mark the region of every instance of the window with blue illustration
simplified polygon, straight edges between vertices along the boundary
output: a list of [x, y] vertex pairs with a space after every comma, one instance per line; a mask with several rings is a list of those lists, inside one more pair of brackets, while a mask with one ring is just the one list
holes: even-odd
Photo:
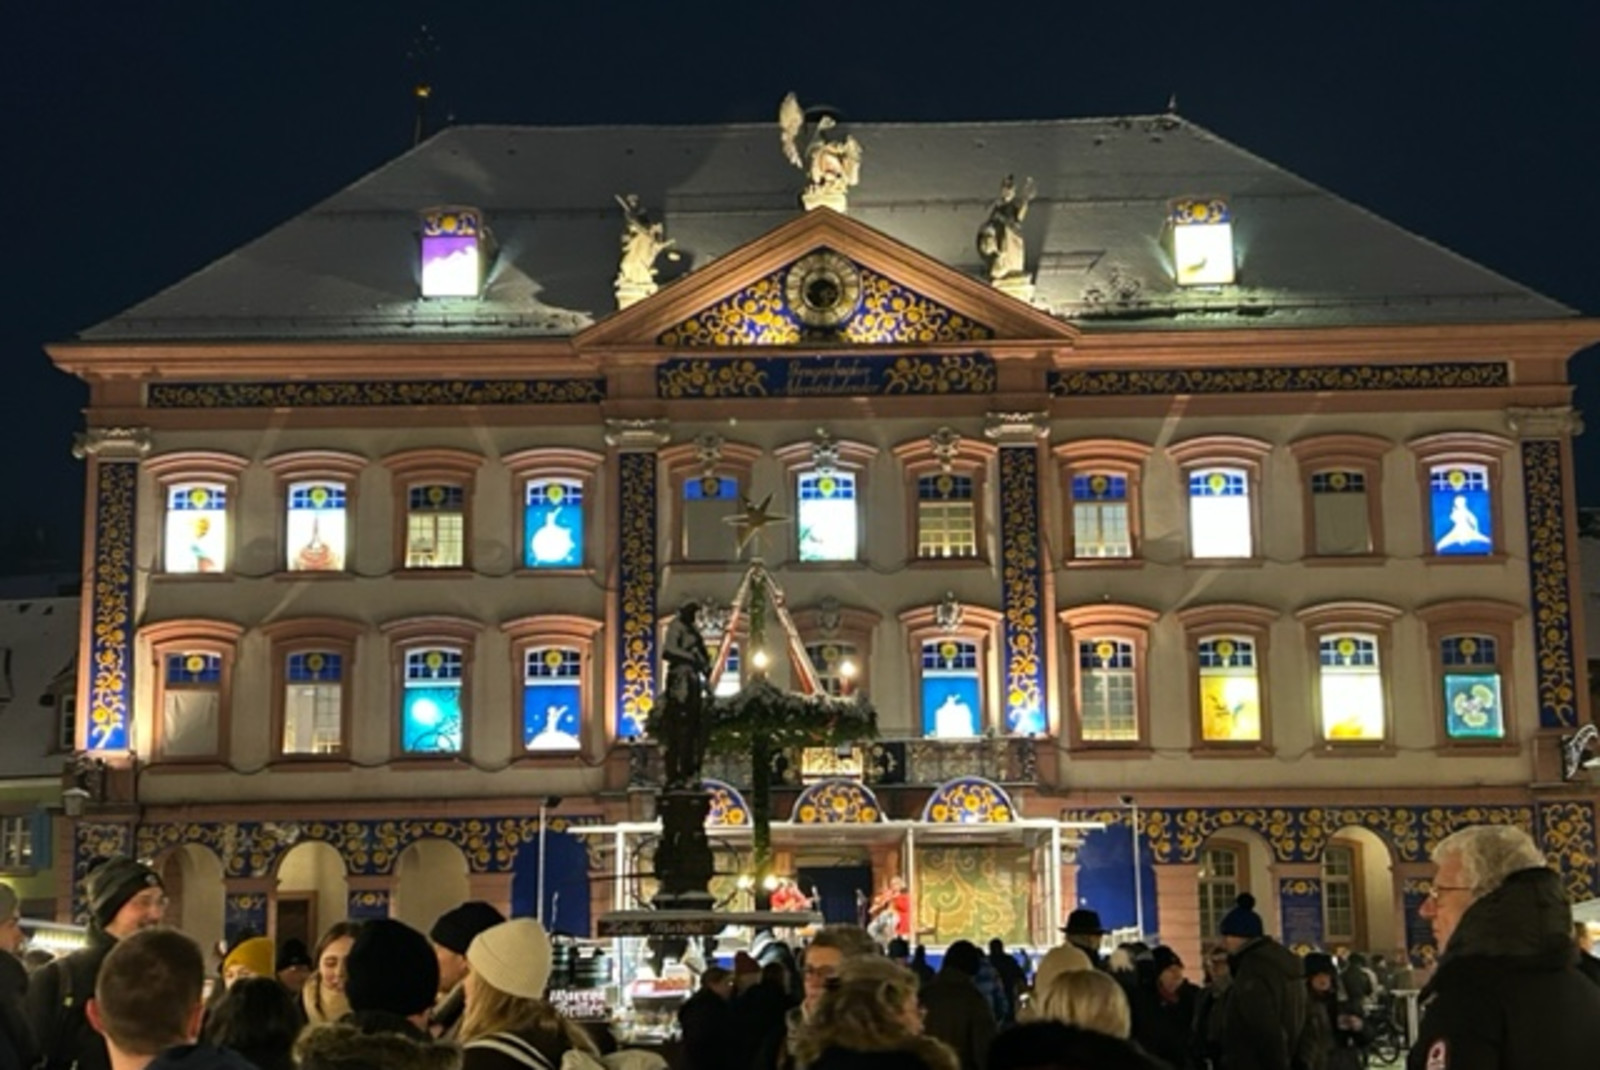
[[579, 749], [583, 697], [582, 656], [579, 650], [558, 646], [528, 648], [524, 656], [522, 736], [526, 749], [530, 751], [574, 751]]
[[464, 555], [466, 522], [465, 513], [465, 490], [461, 485], [431, 484], [410, 487], [407, 496], [406, 569], [461, 568], [465, 560]]
[[327, 481], [290, 482], [287, 489], [286, 541], [286, 568], [290, 571], [342, 571], [346, 566], [347, 530], [347, 487], [342, 483]]
[[217, 753], [220, 735], [223, 673], [223, 659], [218, 653], [189, 651], [166, 654], [164, 664], [161, 715], [161, 753], [167, 757], [201, 757]]
[[1440, 653], [1446, 733], [1452, 739], [1463, 740], [1486, 739], [1503, 739], [1506, 734], [1498, 642], [1493, 636], [1469, 634], [1445, 637], [1440, 643]]
[[1123, 475], [1108, 473], [1080, 473], [1073, 476], [1071, 483], [1073, 518], [1073, 556], [1077, 558], [1124, 558], [1132, 556], [1132, 547], [1127, 478]]
[[1225, 636], [1205, 639], [1197, 643], [1201, 738], [1206, 743], [1259, 742], [1262, 738], [1262, 719], [1255, 642], [1248, 637]]
[[732, 559], [736, 547], [734, 529], [725, 519], [737, 513], [739, 505], [739, 484], [736, 478], [729, 476], [705, 475], [697, 477], [691, 476], [684, 482], [682, 536], [684, 540], [683, 553], [688, 560], [725, 561]]
[[1477, 464], [1445, 464], [1432, 466], [1429, 470], [1431, 533], [1434, 552], [1439, 555], [1462, 556], [1487, 555], [1494, 552], [1494, 533], [1492, 527], [1492, 501], [1488, 467]]
[[977, 555], [976, 509], [973, 477], [942, 472], [935, 475], [920, 476], [917, 481], [917, 557], [922, 558], [969, 558]]
[[857, 559], [858, 547], [856, 478], [853, 474], [835, 471], [803, 472], [798, 479], [798, 556], [802, 562], [851, 561]]
[[185, 574], [213, 574], [226, 571], [228, 544], [228, 492], [224, 484], [185, 482], [171, 485], [167, 488], [165, 525], [164, 572]]
[[1319, 692], [1323, 739], [1330, 742], [1363, 742], [1382, 741], [1386, 735], [1386, 708], [1378, 639], [1371, 634], [1346, 633], [1323, 636], [1319, 642]]
[[315, 650], [291, 653], [286, 659], [282, 748], [284, 755], [328, 755], [341, 753], [344, 748], [343, 734], [344, 656], [339, 652]]
[[461, 750], [464, 712], [462, 699], [463, 655], [459, 649], [439, 647], [411, 650], [405, 654], [401, 718], [401, 750], [407, 754], [457, 753]]
[[968, 738], [980, 735], [984, 724], [980, 651], [977, 643], [954, 638], [924, 641], [921, 653], [921, 697], [923, 732], [925, 736], [933, 738]]
[[567, 569], [581, 567], [583, 563], [585, 523], [583, 484], [575, 480], [536, 478], [525, 482], [523, 565], [531, 569]]
[[1248, 558], [1253, 554], [1252, 516], [1248, 473], [1242, 469], [1226, 468], [1201, 468], [1189, 472], [1190, 539], [1192, 557], [1205, 559]]
[[1134, 643], [1119, 639], [1099, 638], [1078, 641], [1078, 707], [1082, 739], [1086, 742], [1133, 742], [1139, 739], [1137, 682]]
[[[742, 685], [742, 656], [738, 643], [731, 643], [720, 673], [714, 686], [714, 694], [719, 697], [727, 697], [737, 694]], [[715, 657], [715, 650], [713, 645], [712, 656]], [[666, 670], [663, 666], [663, 678]]]

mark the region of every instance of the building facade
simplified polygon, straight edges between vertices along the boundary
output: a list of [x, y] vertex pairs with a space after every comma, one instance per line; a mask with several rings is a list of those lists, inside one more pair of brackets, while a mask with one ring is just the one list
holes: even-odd
[[[1590, 719], [1573, 496], [1570, 355], [1600, 337], [1597, 326], [1172, 116], [1059, 123], [857, 125], [849, 143], [815, 137], [795, 174], [760, 127], [450, 129], [173, 288], [49, 351], [92, 390], [81, 447], [89, 473], [77, 747], [107, 765], [105, 786], [65, 843], [79, 870], [96, 854], [131, 849], [165, 866], [180, 923], [203, 936], [244, 926], [310, 937], [337, 917], [391, 913], [419, 924], [472, 895], [587, 933], [600, 911], [647, 895], [631, 874], [649, 842], [582, 830], [650, 820], [656, 761], [642, 731], [659, 685], [662, 629], [689, 599], [728, 635], [718, 687], [734, 689], [761, 669], [789, 684], [802, 649], [826, 690], [871, 694], [882, 739], [854, 751], [784, 754], [773, 806], [778, 869], [830, 904], [908, 877], [915, 936], [1050, 943], [1066, 909], [1082, 903], [1192, 954], [1243, 890], [1289, 943], [1432, 952], [1417, 922], [1431, 844], [1465, 823], [1514, 821], [1538, 836], [1578, 899], [1597, 893], [1596, 790], [1587, 773], [1563, 780], [1559, 742]], [[760, 651], [729, 606], [754, 553], [781, 586], [797, 649]], [[730, 759], [716, 769], [724, 886], [746, 857], [749, 769]], [[780, 519], [742, 547], [729, 520], [759, 506]]]

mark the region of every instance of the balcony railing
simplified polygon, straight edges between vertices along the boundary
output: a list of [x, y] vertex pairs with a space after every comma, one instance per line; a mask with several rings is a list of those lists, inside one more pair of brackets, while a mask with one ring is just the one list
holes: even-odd
[[[882, 739], [837, 752], [812, 750], [804, 754], [798, 749], [780, 752], [774, 761], [775, 783], [792, 788], [825, 776], [860, 775], [868, 786], [933, 786], [960, 777], [977, 776], [1003, 784], [1036, 784], [1038, 777], [1037, 748], [1053, 745], [1051, 740], [1015, 737], [998, 737], [966, 740]], [[648, 742], [630, 744], [630, 786], [641, 789], [658, 786], [663, 778], [659, 748]], [[742, 790], [751, 784], [748, 755], [709, 756], [704, 767], [705, 778], [724, 781]]]

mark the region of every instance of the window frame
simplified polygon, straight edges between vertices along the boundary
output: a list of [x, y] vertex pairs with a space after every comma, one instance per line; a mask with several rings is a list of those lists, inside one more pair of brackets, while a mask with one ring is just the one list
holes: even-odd
[[[707, 476], [735, 479], [739, 495], [749, 497], [751, 493], [753, 469], [762, 452], [758, 447], [739, 442], [725, 441], [719, 444], [717, 459], [709, 467], [701, 457], [699, 443], [688, 442], [664, 448], [656, 454], [668, 488], [669, 510], [667, 524], [670, 559], [662, 563], [691, 571], [715, 571], [738, 565], [741, 558], [733, 526], [728, 527], [728, 555], [719, 559], [689, 557], [689, 530], [686, 523], [685, 488], [689, 480]], [[733, 515], [740, 509], [737, 500], [729, 505], [729, 515]]]
[[[1505, 500], [1505, 462], [1513, 443], [1505, 437], [1485, 432], [1452, 431], [1413, 438], [1406, 444], [1415, 457], [1422, 522], [1421, 559], [1428, 565], [1500, 564], [1508, 560]], [[1431, 477], [1433, 469], [1451, 464], [1484, 466], [1489, 489], [1492, 549], [1486, 554], [1438, 554], [1432, 535]]]
[[[1270, 695], [1271, 628], [1282, 616], [1278, 610], [1248, 603], [1216, 603], [1182, 608], [1174, 613], [1184, 631], [1191, 754], [1198, 756], [1258, 757], [1275, 753]], [[1247, 638], [1253, 643], [1261, 728], [1260, 739], [1255, 741], [1213, 741], [1205, 738], [1200, 701], [1200, 681], [1199, 646], [1201, 642], [1225, 637]]]
[[[1510, 755], [1520, 753], [1515, 672], [1517, 623], [1524, 615], [1524, 608], [1515, 604], [1485, 599], [1462, 599], [1432, 603], [1415, 611], [1416, 617], [1426, 625], [1428, 649], [1428, 684], [1437, 752], [1442, 756]], [[1493, 637], [1497, 645], [1496, 670], [1499, 674], [1504, 735], [1497, 739], [1452, 738], [1447, 730], [1443, 688], [1444, 667], [1440, 648], [1445, 639], [1465, 635]]]
[[[350, 762], [353, 750], [355, 679], [359, 641], [367, 629], [363, 623], [342, 618], [313, 617], [281, 620], [262, 626], [260, 630], [269, 643], [272, 672], [272, 760], [276, 763], [306, 763], [319, 766], [345, 766]], [[312, 652], [336, 653], [342, 657], [340, 713], [340, 749], [332, 754], [290, 753], [283, 749], [287, 712], [287, 662], [292, 655]]]
[[[396, 577], [459, 577], [474, 573], [474, 510], [477, 477], [484, 460], [482, 455], [464, 450], [442, 447], [431, 447], [397, 452], [384, 457], [380, 463], [390, 472], [393, 503], [393, 567], [389, 575]], [[462, 561], [460, 565], [433, 568], [407, 566], [410, 510], [409, 497], [412, 487], [434, 485], [459, 485], [463, 491], [462, 514]]]
[[[142, 463], [142, 469], [155, 481], [159, 520], [154, 567], [149, 570], [152, 578], [163, 581], [173, 580], [214, 582], [233, 579], [238, 567], [237, 553], [242, 541], [239, 534], [241, 512], [239, 499], [241, 476], [250, 463], [247, 458], [219, 451], [187, 450], [170, 452], [148, 457]], [[225, 514], [227, 527], [224, 566], [214, 573], [168, 571], [166, 565], [169, 501], [170, 492], [175, 486], [190, 483], [206, 483], [220, 485], [226, 492]]]
[[[356, 572], [354, 561], [357, 551], [359, 526], [356, 521], [360, 478], [369, 463], [368, 459], [357, 454], [332, 450], [302, 450], [279, 454], [267, 459], [263, 465], [274, 474], [277, 513], [275, 557], [279, 579], [308, 579], [352, 578]], [[289, 568], [288, 551], [289, 494], [292, 485], [300, 482], [322, 482], [342, 485], [345, 493], [345, 559], [343, 568], [335, 570], [297, 570]]]
[[[942, 458], [931, 436], [924, 436], [897, 445], [891, 450], [902, 469], [902, 483], [907, 507], [904, 511], [904, 534], [907, 541], [904, 559], [910, 568], [988, 568], [991, 560], [988, 497], [991, 467], [998, 457], [998, 445], [961, 434], [956, 440], [948, 456]], [[944, 473], [970, 478], [972, 483], [974, 555], [964, 557], [933, 557], [920, 555], [920, 513], [917, 487], [920, 478]]]
[[[1060, 647], [1064, 671], [1061, 675], [1068, 687], [1070, 724], [1062, 735], [1074, 756], [1095, 755], [1109, 757], [1149, 758], [1154, 752], [1151, 736], [1149, 683], [1149, 635], [1161, 615], [1160, 611], [1127, 603], [1098, 603], [1058, 610], [1058, 620], [1063, 633]], [[1127, 642], [1133, 645], [1136, 740], [1086, 740], [1083, 734], [1081, 669], [1078, 662], [1078, 643], [1098, 639]]]
[[[1310, 565], [1373, 564], [1386, 556], [1382, 506], [1383, 486], [1382, 479], [1383, 459], [1396, 444], [1379, 436], [1351, 433], [1336, 433], [1307, 436], [1290, 443], [1289, 447], [1298, 465], [1304, 529], [1303, 563]], [[1358, 471], [1364, 476], [1369, 549], [1363, 554], [1322, 554], [1318, 552], [1315, 499], [1311, 486], [1314, 475], [1333, 470]]]
[[[1144, 565], [1142, 492], [1145, 466], [1153, 450], [1153, 446], [1133, 440], [1103, 437], [1074, 440], [1058, 444], [1050, 450], [1057, 466], [1058, 485], [1062, 503], [1061, 520], [1063, 531], [1063, 566], [1071, 568], [1138, 568]], [[1130, 553], [1125, 557], [1078, 556], [1074, 498], [1072, 488], [1075, 477], [1101, 473], [1118, 476], [1126, 480]]]
[[[850, 694], [871, 694], [872, 637], [881, 620], [881, 615], [866, 609], [842, 606], [828, 610], [814, 606], [794, 611], [791, 616], [802, 647], [808, 649], [813, 646], [835, 643], [854, 647], [857, 670]], [[823, 677], [819, 669], [819, 683]]]
[[[1328, 946], [1366, 947], [1365, 876], [1363, 870], [1363, 849], [1358, 841], [1336, 837], [1330, 839], [1319, 862], [1319, 873], [1323, 894], [1322, 922], [1324, 944]], [[1334, 933], [1329, 923], [1329, 903], [1328, 888], [1335, 883], [1347, 884], [1350, 892], [1350, 912], [1353, 931], [1349, 933]], [[1349, 876], [1330, 878], [1327, 867], [1327, 853], [1333, 850], [1349, 851], [1351, 864]]]
[[[1380, 602], [1349, 600], [1315, 604], [1294, 613], [1304, 630], [1307, 664], [1312, 671], [1306, 674], [1310, 689], [1306, 704], [1312, 723], [1313, 753], [1325, 755], [1395, 754], [1396, 713], [1394, 687], [1393, 625], [1403, 614], [1399, 608]], [[1320, 646], [1322, 639], [1341, 633], [1370, 633], [1376, 641], [1384, 707], [1384, 735], [1379, 740], [1334, 740], [1326, 735], [1322, 707], [1322, 670]]]
[[[420, 767], [433, 767], [443, 763], [471, 760], [473, 740], [473, 674], [477, 648], [483, 628], [478, 621], [446, 615], [429, 615], [397, 619], [380, 625], [379, 631], [389, 645], [391, 688], [385, 708], [389, 727], [391, 767], [403, 767], [414, 764]], [[405, 691], [406, 654], [431, 647], [459, 647], [461, 651], [461, 745], [458, 751], [434, 753], [410, 752], [403, 749], [402, 707]]]
[[822, 472], [814, 457], [818, 441], [813, 438], [773, 449], [773, 456], [783, 467], [790, 511], [796, 522], [788, 533], [788, 560], [796, 567], [808, 570], [821, 570], [859, 567], [871, 556], [867, 551], [869, 509], [870, 467], [879, 452], [876, 447], [852, 440], [830, 440], [826, 445], [837, 453], [833, 469], [851, 476], [855, 481], [856, 544], [854, 556], [849, 559], [802, 561], [799, 551], [799, 520], [802, 513], [798, 487], [803, 476]]
[[916, 607], [902, 612], [899, 617], [906, 642], [908, 676], [913, 700], [906, 705], [914, 714], [909, 730], [912, 738], [927, 742], [965, 742], [965, 740], [947, 741], [925, 734], [922, 704], [922, 649], [925, 642], [947, 638], [978, 644], [979, 694], [984, 705], [980, 713], [979, 738], [992, 734], [1004, 735], [1004, 710], [1001, 693], [1001, 675], [997, 661], [1004, 614], [985, 607], [962, 604], [959, 622], [947, 627], [938, 622], [940, 607], [931, 605]]
[[1248, 845], [1237, 841], [1211, 839], [1202, 845], [1197, 859], [1196, 876], [1196, 898], [1199, 932], [1201, 942], [1215, 942], [1221, 939], [1221, 932], [1208, 932], [1206, 926], [1208, 919], [1206, 905], [1202, 899], [1202, 890], [1209, 885], [1227, 886], [1228, 882], [1205, 876], [1206, 854], [1212, 851], [1229, 854], [1233, 859], [1235, 868], [1231, 891], [1225, 896], [1215, 917], [1215, 924], [1219, 926], [1223, 916], [1233, 909], [1237, 896], [1250, 891], [1251, 853]]
[[[601, 481], [598, 475], [606, 458], [601, 454], [586, 450], [563, 447], [534, 447], [502, 455], [501, 462], [507, 469], [511, 482], [513, 519], [516, 541], [513, 547], [514, 574], [520, 577], [588, 575], [595, 573], [595, 563], [605, 556], [596, 549], [602, 545], [600, 532], [604, 529], [604, 505], [599, 496]], [[574, 566], [555, 568], [538, 568], [527, 565], [525, 549], [531, 536], [526, 529], [526, 485], [537, 478], [578, 483], [582, 486], [584, 533], [580, 564]]]
[[[604, 622], [576, 615], [539, 614], [516, 618], [499, 625], [510, 642], [510, 664], [513, 701], [510, 730], [513, 764], [534, 766], [593, 764], [615, 740], [605, 704], [605, 688], [599, 677], [604, 659], [596, 653], [603, 651]], [[528, 650], [554, 645], [577, 650], [582, 665], [579, 680], [582, 708], [579, 713], [577, 750], [528, 750], [523, 737], [525, 662]]]
[[[18, 812], [0, 811], [0, 874], [22, 877], [36, 874], [40, 870], [39, 845], [35, 842], [36, 816], [34, 812]], [[14, 838], [25, 847], [28, 856], [25, 860], [19, 857], [13, 866], [8, 858], [9, 842]]]
[[[138, 635], [152, 667], [153, 700], [150, 713], [149, 735], [152, 757], [161, 766], [214, 766], [228, 763], [232, 750], [232, 682], [238, 656], [238, 645], [244, 631], [241, 626], [227, 621], [197, 618], [183, 618], [145, 625]], [[166, 664], [168, 657], [180, 654], [214, 655], [220, 658], [216, 739], [214, 749], [207, 754], [177, 755], [167, 754], [165, 746], [164, 715], [168, 691]]]
[[[1264, 466], [1274, 446], [1269, 442], [1241, 435], [1217, 434], [1194, 437], [1168, 446], [1167, 453], [1177, 467], [1184, 512], [1185, 558], [1187, 562], [1212, 567], [1260, 566], [1266, 559], [1263, 546]], [[1194, 554], [1193, 497], [1188, 486], [1194, 470], [1214, 467], [1236, 468], [1243, 472], [1247, 481], [1251, 551], [1248, 555], [1232, 557], [1200, 557]]]

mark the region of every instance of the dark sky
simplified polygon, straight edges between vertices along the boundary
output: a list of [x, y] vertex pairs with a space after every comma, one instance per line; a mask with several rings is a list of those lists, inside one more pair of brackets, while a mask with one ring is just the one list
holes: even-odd
[[[29, 543], [75, 568], [82, 508], [81, 466], [68, 454], [85, 391], [51, 367], [41, 347], [115, 314], [318, 201], [410, 146], [412, 124], [410, 47], [425, 22], [438, 44], [431, 66], [436, 121], [534, 123], [770, 121], [785, 90], [862, 120], [962, 120], [1157, 113], [1175, 91], [1184, 117], [1449, 248], [1587, 313], [1600, 313], [1600, 124], [1595, 121], [1600, 5], [1588, 0], [1337, 3], [1092, 4], [1068, 0], [963, 5], [761, 0], [741, 4], [592, 0], [383, 0], [48, 1], [8, 10], [3, 80], [10, 217], [10, 301], [0, 322], [10, 380], [0, 392], [0, 469], [8, 495], [0, 514], [0, 572], [38, 567]], [[1600, 503], [1600, 426], [1580, 444], [1580, 501]], [[1594, 350], [1574, 362], [1580, 404], [1600, 420]]]

